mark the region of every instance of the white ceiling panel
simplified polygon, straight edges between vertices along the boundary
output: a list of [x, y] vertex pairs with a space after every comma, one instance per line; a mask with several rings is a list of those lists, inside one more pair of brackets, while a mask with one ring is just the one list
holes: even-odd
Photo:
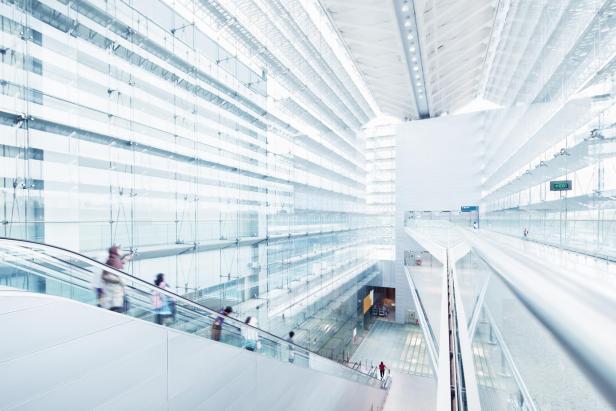
[[418, 113], [414, 98], [407, 64], [405, 58], [399, 28], [393, 1], [385, 0], [320, 0], [347, 46], [375, 99], [380, 108], [384, 113], [401, 118], [418, 118]]

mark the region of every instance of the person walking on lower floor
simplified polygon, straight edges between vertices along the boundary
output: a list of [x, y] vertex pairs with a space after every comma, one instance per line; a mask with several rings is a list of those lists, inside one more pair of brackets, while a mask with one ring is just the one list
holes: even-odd
[[382, 380], [384, 377], [386, 367], [387, 368], [384, 364], [383, 361], [381, 361], [378, 367], [380, 372], [380, 376]]

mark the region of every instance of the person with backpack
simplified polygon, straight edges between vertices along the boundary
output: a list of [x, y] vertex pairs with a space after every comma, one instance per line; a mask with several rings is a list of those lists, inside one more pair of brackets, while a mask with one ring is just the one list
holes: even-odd
[[211, 335], [211, 339], [215, 341], [220, 341], [222, 332], [222, 327], [224, 323], [224, 319], [233, 312], [232, 307], [228, 306], [221, 310], [218, 316], [212, 325]]
[[[154, 309], [155, 317], [155, 322], [160, 325], [163, 325], [165, 319], [170, 317], [172, 314], [171, 308], [169, 302], [170, 302], [170, 298], [164, 294], [155, 289], [152, 293], [152, 304]], [[164, 280], [164, 273], [158, 273], [154, 282], [157, 287], [164, 290], [168, 288], [168, 286]]]

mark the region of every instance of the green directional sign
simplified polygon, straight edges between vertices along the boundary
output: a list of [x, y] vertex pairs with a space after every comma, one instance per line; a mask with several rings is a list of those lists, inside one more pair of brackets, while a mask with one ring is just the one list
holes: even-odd
[[557, 181], [550, 181], [550, 191], [565, 191], [572, 190], [572, 181], [570, 180], [559, 180]]

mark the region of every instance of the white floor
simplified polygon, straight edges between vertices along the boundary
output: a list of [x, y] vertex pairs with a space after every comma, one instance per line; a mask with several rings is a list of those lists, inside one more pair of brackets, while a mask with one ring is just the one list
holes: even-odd
[[416, 376], [394, 371], [392, 373], [392, 384], [385, 404], [384, 411], [432, 411], [436, 409], [436, 382], [433, 378]]
[[428, 376], [432, 375], [429, 357], [421, 330], [417, 325], [403, 324], [382, 320], [376, 320], [370, 332], [364, 339], [351, 358], [352, 362], [361, 362], [363, 367], [366, 364], [376, 366], [382, 361], [389, 368], [395, 371], [422, 376]]
[[384, 411], [434, 410], [436, 406], [436, 382], [433, 378], [428, 356], [421, 331], [418, 326], [407, 324], [400, 324], [383, 320], [377, 320], [352, 357], [352, 361], [362, 361], [362, 365], [366, 362], [376, 365], [381, 361], [391, 370], [392, 383], [385, 406]]

